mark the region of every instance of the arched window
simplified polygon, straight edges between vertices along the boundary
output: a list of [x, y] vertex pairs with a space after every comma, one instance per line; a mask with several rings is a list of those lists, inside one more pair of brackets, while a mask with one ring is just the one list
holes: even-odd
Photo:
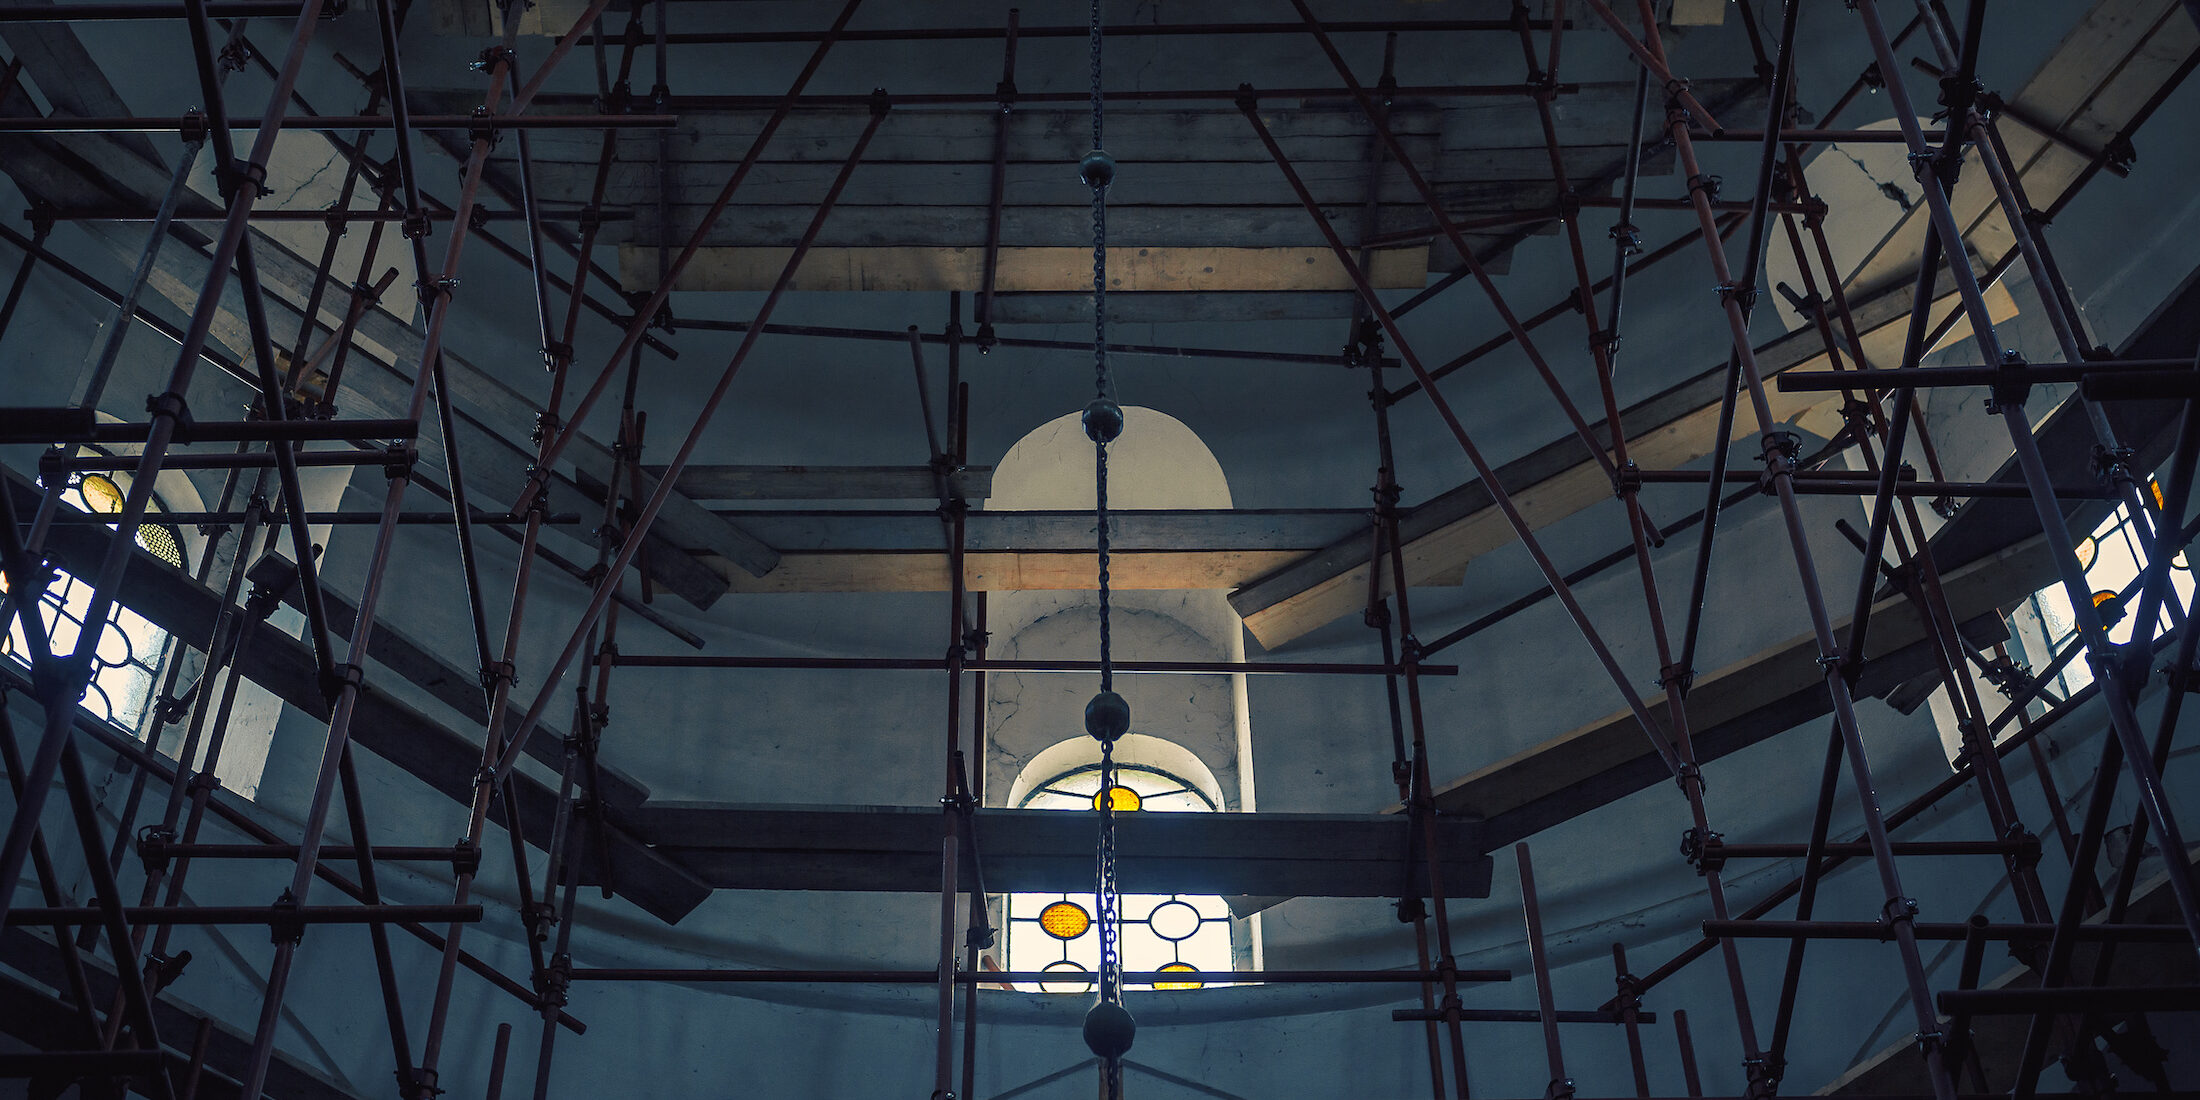
[[[81, 702], [93, 715], [143, 737], [157, 678], [170, 654], [171, 638], [146, 618], [116, 602], [93, 658], [93, 674]], [[91, 584], [57, 568], [41, 600], [41, 616], [49, 630], [49, 645], [57, 652], [73, 651], [92, 601]], [[122, 510], [124, 490], [115, 479], [96, 473], [83, 475], [62, 496], [63, 503], [80, 513], [113, 514]], [[167, 508], [156, 492], [136, 539], [139, 546], [177, 568], [186, 567], [181, 531], [158, 518]], [[0, 652], [19, 665], [27, 667], [29, 653], [20, 618], [11, 614]]]
[[[1232, 916], [1220, 896], [1181, 894], [1154, 895], [1126, 894], [1122, 900], [1123, 929], [1120, 941], [1125, 970], [1182, 973], [1182, 979], [1126, 985], [1133, 989], [1197, 989], [1207, 984], [1202, 975], [1233, 969]], [[1060, 979], [1018, 986], [1026, 991], [1071, 993], [1091, 991], [1099, 951], [1092, 892], [1008, 894], [1003, 907], [1007, 937], [1007, 970], [1041, 970], [1060, 975]], [[1111, 795], [1118, 814], [1218, 811], [1214, 777], [1188, 752], [1161, 739], [1131, 733], [1118, 747], [1117, 784]], [[1098, 814], [1102, 796], [1097, 744], [1086, 737], [1060, 743], [1035, 757], [1010, 792], [1012, 807]]]

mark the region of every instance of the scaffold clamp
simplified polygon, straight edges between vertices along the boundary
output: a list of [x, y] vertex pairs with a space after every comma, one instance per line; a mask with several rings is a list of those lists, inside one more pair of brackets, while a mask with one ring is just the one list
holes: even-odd
[[569, 954], [561, 952], [554, 955], [550, 963], [535, 976], [539, 1002], [546, 1007], [564, 1007], [568, 1002], [568, 993], [571, 981], [572, 960]]
[[1707, 787], [1700, 768], [1692, 762], [1684, 762], [1678, 768], [1675, 773], [1676, 782], [1685, 792], [1690, 782], [1694, 782], [1700, 790]]
[[2028, 831], [2020, 822], [2011, 824], [2008, 836], [2018, 847], [2004, 858], [2011, 873], [2030, 870], [2038, 865], [2042, 856], [2042, 844], [2038, 835]]
[[364, 670], [359, 664], [345, 663], [332, 666], [324, 676], [322, 686], [324, 697], [333, 701], [346, 687], [356, 691], [363, 688]]
[[475, 143], [492, 149], [501, 142], [501, 132], [494, 127], [491, 113], [486, 106], [477, 106], [471, 111], [468, 135], [470, 140]]
[[2091, 464], [2097, 479], [2104, 483], [2120, 480], [2129, 476], [2129, 468], [2136, 458], [2136, 451], [2127, 445], [2110, 448], [2096, 443], [2092, 453]]
[[1897, 924], [1913, 921], [1919, 910], [1918, 903], [1912, 898], [1897, 896], [1888, 898], [1882, 908], [1878, 920], [1883, 930], [1881, 938], [1883, 942], [1892, 939]]
[[271, 914], [269, 920], [271, 942], [278, 945], [286, 944], [295, 945], [302, 941], [305, 926], [297, 896], [287, 887], [271, 906]]
[[137, 836], [137, 848], [141, 861], [148, 876], [167, 870], [170, 858], [167, 846], [175, 840], [176, 832], [161, 825], [152, 825], [139, 829]]
[[1615, 469], [1613, 483], [1615, 496], [1623, 499], [1638, 493], [1643, 485], [1642, 471], [1637, 463], [1630, 459]]
[[1991, 413], [2010, 408], [2022, 408], [2028, 398], [2031, 384], [2024, 372], [2026, 364], [2021, 354], [2013, 349], [2002, 352], [1997, 380], [1991, 388], [1985, 410]]
[[1724, 867], [1723, 834], [1712, 830], [1690, 827], [1684, 831], [1680, 847], [1680, 851], [1700, 876], [1707, 876], [1718, 872]]
[[439, 1076], [436, 1070], [419, 1067], [405, 1067], [394, 1071], [400, 1087], [400, 1095], [406, 1100], [431, 1100], [444, 1092], [438, 1085]]
[[462, 841], [452, 846], [451, 860], [454, 873], [469, 875], [477, 874], [481, 865], [482, 856], [481, 849], [476, 845]]

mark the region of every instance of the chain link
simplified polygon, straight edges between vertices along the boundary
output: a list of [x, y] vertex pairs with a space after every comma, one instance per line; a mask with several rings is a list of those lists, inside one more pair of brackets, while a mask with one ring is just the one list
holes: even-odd
[[1119, 1001], [1121, 982], [1120, 938], [1121, 903], [1116, 884], [1114, 839], [1116, 820], [1113, 792], [1118, 781], [1111, 743], [1103, 743], [1101, 763], [1101, 818], [1098, 851], [1098, 886], [1096, 906], [1100, 937], [1099, 984], [1102, 1000]]
[[[1116, 814], [1114, 793], [1118, 780], [1112, 740], [1102, 738], [1095, 904], [1099, 936], [1098, 988], [1100, 1001], [1121, 1004], [1122, 963], [1120, 945], [1121, 905], [1116, 876]], [[1091, 186], [1094, 393], [1096, 402], [1112, 400], [1107, 358], [1106, 186], [1112, 177], [1112, 165], [1105, 172], [1087, 175]], [[1100, 678], [1102, 692], [1113, 691], [1109, 510], [1108, 497], [1108, 445], [1102, 438], [1095, 437], [1095, 506]], [[1090, 75], [1092, 138], [1090, 156], [1103, 154], [1102, 17], [1100, 0], [1090, 0]], [[1110, 1100], [1121, 1097], [1121, 1066], [1119, 1058], [1104, 1059], [1105, 1096]]]
[[[1094, 331], [1093, 345], [1095, 398], [1103, 400], [1111, 397], [1106, 344], [1106, 183], [1094, 182], [1091, 200]], [[1110, 551], [1107, 490], [1107, 444], [1096, 441], [1096, 503], [1101, 682], [1102, 691], [1112, 691], [1112, 637], [1110, 623]], [[1102, 22], [1100, 0], [1090, 0], [1090, 99], [1092, 126], [1092, 151], [1103, 150]]]

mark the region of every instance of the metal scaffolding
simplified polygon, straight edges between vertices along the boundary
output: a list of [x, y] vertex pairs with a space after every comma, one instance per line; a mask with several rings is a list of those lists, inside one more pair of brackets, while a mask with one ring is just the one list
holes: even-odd
[[[28, 670], [0, 670], [44, 715], [27, 756], [2, 705], [0, 744], [15, 806], [0, 854], [0, 926], [50, 929], [70, 1038], [58, 1050], [0, 1057], [0, 1074], [56, 1083], [119, 1081], [161, 1098], [195, 1096], [210, 1065], [250, 1097], [268, 1095], [300, 941], [319, 924], [365, 924], [400, 1098], [437, 1096], [461, 968], [541, 1014], [533, 1094], [550, 1097], [575, 982], [840, 983], [936, 986], [934, 1097], [978, 1096], [981, 988], [1047, 976], [983, 968], [996, 934], [984, 884], [988, 674], [1090, 674], [1095, 662], [989, 657], [986, 592], [970, 590], [970, 403], [964, 349], [1083, 347], [999, 334], [995, 312], [1010, 122], [1019, 109], [1084, 95], [1017, 91], [1018, 41], [1084, 35], [1081, 26], [858, 28], [853, 0], [821, 31], [672, 32], [670, 4], [634, 4], [621, 34], [596, 0], [537, 58], [522, 58], [517, 8], [480, 61], [483, 101], [470, 115], [414, 113], [402, 68], [403, 5], [369, 4], [382, 55], [357, 114], [315, 113], [295, 91], [329, 4], [186, 1], [5, 10], [0, 21], [182, 20], [205, 112], [162, 118], [14, 114], [0, 135], [182, 134], [188, 151], [152, 209], [91, 203], [33, 210], [31, 235], [0, 229], [23, 257], [0, 313], [3, 338], [29, 278], [44, 270], [110, 303], [115, 319], [68, 407], [0, 409], [0, 444], [46, 444], [33, 511], [0, 484], [1, 605], [28, 641]], [[1304, 38], [1335, 70], [1304, 87], [1111, 91], [1111, 102], [1233, 102], [1350, 283], [1356, 304], [1342, 353], [1116, 344], [1120, 352], [1366, 368], [1378, 458], [1359, 605], [1379, 662], [1120, 661], [1126, 676], [1239, 673], [1380, 678], [1404, 841], [1398, 909], [1418, 948], [1404, 968], [1204, 973], [1214, 983], [1412, 985], [1432, 1095], [1465, 1100], [1483, 1026], [1538, 1023], [1553, 1099], [1575, 1096], [1561, 1025], [1619, 1027], [1633, 1074], [1611, 1091], [1651, 1097], [1646, 998], [1694, 959], [1720, 956], [1750, 1100], [1779, 1094], [1812, 943], [1867, 938], [1893, 946], [1930, 1095], [2033, 1094], [2049, 1057], [2065, 1051], [2075, 1079], [2112, 1015], [2200, 1011], [2200, 988], [2110, 984], [2115, 950], [2144, 943], [2200, 951], [2200, 900], [2163, 781], [2200, 639], [2169, 578], [2197, 525], [2187, 514], [2200, 447], [2200, 359], [2115, 357], [2092, 344], [2048, 239], [2052, 218], [2084, 182], [2129, 163], [2012, 109], [1977, 80], [1988, 5], [1923, 0], [1891, 35], [1877, 0], [1849, 5], [1874, 64], [1816, 116], [1794, 90], [1800, 0], [1783, 0], [1775, 27], [1737, 4], [1763, 118], [1675, 73], [1653, 0], [1480, 21], [1326, 21], [1294, 0], [1296, 20], [1109, 27], [1122, 35]], [[627, 835], [602, 749], [619, 667], [945, 673], [936, 968], [929, 970], [650, 969], [576, 964], [576, 910], [585, 884], [620, 891], [647, 848]], [[766, 334], [909, 344], [947, 577], [944, 657], [792, 657], [622, 652], [618, 636], [629, 613], [700, 649], [700, 640], [651, 608], [650, 540], [743, 363]], [[1615, 996], [1591, 1009], [1558, 1008], [1529, 845], [1514, 843], [1534, 1009], [1472, 1005], [1473, 988], [1516, 975], [1460, 966], [1444, 822], [1423, 680], [1461, 674], [1431, 658], [1547, 598], [1577, 630], [1689, 811], [1683, 855], [1703, 881], [1701, 940], [1638, 977], [1613, 943]], [[1758, 494], [1773, 498], [1787, 538], [1828, 724], [1810, 835], [1800, 843], [1727, 843], [1705, 792], [1705, 716], [1690, 703], [1722, 512]], [[971, 337], [958, 291], [938, 332], [774, 324], [771, 317], [896, 109], [945, 104], [995, 109]], [[471, 632], [464, 706], [481, 721], [471, 756], [451, 757], [437, 787], [469, 806], [464, 836], [448, 847], [375, 845], [354, 757], [370, 666], [395, 540], [409, 524], [452, 528]], [[636, 396], [645, 351], [670, 356], [670, 296], [788, 119], [853, 107], [865, 118], [753, 317], [679, 324], [741, 335], [666, 465], [642, 465], [649, 415]], [[1542, 589], [1424, 643], [1416, 630], [1391, 410], [1425, 400], [1543, 581]], [[1506, 348], [1524, 357], [1625, 514], [1625, 545], [1565, 572], [1439, 383]], [[1717, 276], [1701, 317], [1730, 343], [1707, 471], [1638, 466], [1616, 380], [1630, 278], [1699, 246]], [[464, 453], [446, 338], [468, 242], [480, 239], [526, 273], [547, 386], [513, 499], [469, 489], [486, 455]], [[1804, 164], [1814, 146], [1862, 141], [1902, 144], [1927, 214], [1898, 363], [1873, 363]], [[2077, 627], [2070, 644], [2035, 672], [1967, 637], [1926, 518], [1968, 498], [2029, 500]], [[210, 546], [185, 584], [210, 596], [196, 687], [179, 694], [180, 657], [167, 661], [144, 744], [79, 709], [145, 523], [198, 523]], [[643, 213], [606, 207], [621, 133], [655, 134], [656, 228], [671, 232], [667, 132], [683, 118], [740, 110], [769, 114], [680, 247], [657, 246], [654, 288], [626, 295], [596, 260], [601, 226]], [[1892, 597], [1923, 625], [1923, 666], [1946, 693], [1964, 743], [1953, 774], [1905, 806], [1883, 808], [1856, 709], [1875, 615]], [[1509, 100], [1535, 117], [1556, 205], [1462, 219], [1393, 124], [1400, 101]], [[300, 834], [280, 836], [212, 797], [239, 686], [283, 660], [328, 725]], [[248, 1049], [213, 1059], [208, 1020], [190, 1037], [162, 1024], [174, 926], [266, 925], [275, 951]], [[841, 42], [997, 41], [1004, 53], [995, 89], [820, 96], [808, 88]], [[1586, 179], [1566, 159], [1561, 46], [1579, 34], [1611, 34], [1635, 60], [1632, 134], [1620, 169]], [[422, 319], [401, 416], [338, 416], [346, 360], [394, 275], [374, 275], [388, 226], [405, 242]], [[1275, 103], [1348, 100], [1368, 136], [1366, 199], [1356, 228], [1316, 194], [1274, 130]], [[1916, 397], [1920, 388], [1989, 386], [2021, 479], [1969, 481], [1947, 475]], [[1918, 859], [2000, 859], [2021, 923], [1927, 920], [1902, 883]], [[779, 96], [674, 96], [670, 52], [806, 48], [800, 72]], [[317, 220], [328, 230], [296, 337], [275, 333], [251, 226]], [[1803, 288], [1787, 292], [1830, 371], [1768, 371], [1749, 332], [1769, 250], [1789, 249]], [[343, 156], [342, 198], [334, 211], [259, 209], [275, 143], [292, 131], [319, 131]], [[1517, 84], [1400, 84], [1394, 48], [1401, 32], [1520, 50]], [[2071, 499], [2128, 509], [2146, 555], [2123, 593], [2091, 592], [2067, 520]], [[1489, 265], [1492, 232], [1511, 242], [1555, 223], [1569, 264], [1570, 293], [1532, 314], [1514, 308]], [[1803, 496], [1869, 497], [1865, 530], [1841, 525], [1864, 563], [1844, 624], [1813, 560]], [[187, 324], [170, 327], [139, 303], [164, 242], [190, 224], [206, 225], [213, 262]], [[123, 333], [142, 326], [174, 342], [173, 362], [142, 423], [98, 420]], [[1574, 586], [1631, 561], [1657, 668], [1627, 668]], [[130, 225], [151, 221], [142, 257], [119, 290], [53, 253], [47, 235], [58, 221]], [[2093, 484], [2049, 467], [2023, 399], [2046, 383], [2066, 383], [2101, 458]], [[578, 210], [544, 205], [528, 136], [551, 128], [602, 131], [589, 201]], [[2068, 821], [2039, 741], [2093, 699], [2107, 716], [2084, 814]], [[506, 975], [465, 948], [479, 875], [512, 875], [530, 973]], [[1504, 332], [1441, 361], [1417, 350], [1406, 317], [1470, 280]], [[598, 515], [552, 514], [548, 491], [616, 384], [622, 393]], [[2034, 365], [1999, 344], [1986, 288], [2017, 264], [2028, 274], [2061, 359]], [[2163, 852], [2175, 922], [2132, 920], [2138, 856], [2096, 875], [2118, 789], [2136, 797], [2126, 850]], [[289, 862], [289, 885], [271, 904], [187, 902], [189, 870], [209, 859]], [[2088, 158], [2075, 185], [2036, 209], [2002, 133], [2011, 124]], [[1371, 277], [1377, 247], [1448, 244], [1461, 268], [1401, 302]], [[2006, 256], [1977, 257], [1951, 202], [1958, 171], [1975, 160], [2013, 241]], [[387, 475], [379, 511], [318, 510], [303, 494], [301, 467], [374, 466]], [[363, 587], [348, 601], [323, 585], [311, 525], [374, 527]], [[2119, 400], [2173, 405], [2178, 425], [2158, 485], [2106, 411]], [[1885, 903], [1876, 922], [1820, 919], [1814, 908], [1828, 873], [1869, 859]], [[1839, 392], [1843, 431], [1815, 455], [1780, 424], [1772, 393]], [[1965, 788], [1976, 788], [1991, 836], [1900, 841], [1894, 831]], [[1596, 405], [1577, 406], [1543, 348], [1568, 312], [1580, 315]], [[386, 903], [376, 873], [392, 861], [450, 866], [448, 904]], [[191, 513], [151, 513], [160, 473], [225, 470], [220, 502]], [[249, 420], [195, 419], [192, 381], [209, 364], [254, 392]], [[519, 567], [499, 634], [475, 544], [484, 528], [516, 542]], [[91, 594], [72, 646], [56, 648], [42, 595], [65, 561]], [[407, 1015], [392, 929], [440, 955], [425, 1020]], [[416, 142], [430, 130], [460, 135], [457, 201], [428, 196]], [[1802, 874], [1762, 899], [1730, 897], [1728, 861], [1800, 858]], [[1748, 196], [1727, 200], [1697, 154], [1712, 141], [1756, 146]], [[133, 768], [120, 823], [103, 824], [84, 758], [91, 747]], [[1998, 1013], [2029, 1020], [2014, 1065], [1982, 1065], [1972, 1023]], [[258, 119], [228, 117], [221, 82], [250, 56], [274, 85]], [[1752, 1001], [1741, 941], [1785, 942], [1772, 1013]], [[2030, 753], [2057, 844], [2022, 821], [2006, 756]], [[545, 564], [586, 587], [580, 615], [545, 625], [533, 599]], [[2039, 976], [2036, 990], [1980, 989], [1984, 944], [2002, 941]], [[62, 503], [79, 476], [129, 475], [113, 514], [82, 517]], [[208, 347], [232, 281], [243, 306], [249, 363]], [[1688, 532], [1697, 537], [1687, 591], [1663, 590], [1653, 552]], [[1685, 200], [1639, 194], [1645, 158], [1671, 154], [1688, 182]], [[217, 212], [185, 208], [190, 169], [209, 144], [224, 200]], [[597, 558], [581, 567], [542, 544], [546, 528], [594, 524]], [[561, 62], [591, 50], [603, 96], [546, 91]], [[285, 603], [304, 613], [304, 651], [269, 655], [266, 622]], [[1342, 34], [1387, 39], [1380, 78], [1367, 83], [1335, 43]], [[1633, 219], [1647, 209], [1694, 214], [1694, 228], [1649, 249]], [[584, 313], [619, 333], [597, 370], [574, 372]], [[60, 890], [57, 844], [76, 844], [95, 897], [75, 906]], [[1404, 180], [1426, 225], [1383, 231], [1384, 182]], [[1660, 523], [1643, 489], [1700, 486], [1702, 507]], [[1936, 79], [1945, 125], [1924, 130], [1906, 83], [1916, 69]], [[1686, 1008], [1668, 1009], [1689, 1096], [1703, 1095]], [[1611, 269], [1599, 279], [1581, 217], [1611, 210]], [[1919, 365], [1960, 326], [1985, 367]], [[1935, 985], [1919, 946], [1961, 943], [1960, 980]], [[247, 19], [292, 21], [280, 52], [241, 48]], [[1730, 439], [1742, 416], [1757, 427], [1756, 469], [1730, 469]], [[1844, 766], [1863, 828], [1853, 840], [1832, 833]], [[1882, 93], [1893, 131], [1843, 120], [1868, 90]], [[369, 228], [356, 271], [338, 272], [338, 240], [352, 222]], [[2135, 704], [2158, 670], [2170, 689], [2150, 731]], [[2123, 145], [2194, 66], [2188, 59], [2125, 127]], [[444, 485], [416, 467], [424, 425], [439, 439]], [[518, 667], [529, 636], [565, 639], [543, 668]], [[2047, 685], [2081, 659], [2093, 685], [2056, 700]], [[116, 876], [133, 848], [147, 869], [139, 897], [126, 898]], [[41, 828], [58, 778], [73, 842]], [[542, 723], [570, 692], [572, 732], [552, 747]], [[505, 1080], [509, 1026], [488, 1053], [492, 1098]], [[210, 817], [250, 836], [248, 845], [201, 839]], [[2043, 857], [2070, 869], [2060, 900], [2042, 884]], [[517, 771], [524, 754], [556, 768], [555, 789]], [[656, 87], [635, 93], [637, 63], [652, 46]], [[509, 153], [518, 187], [499, 188], [487, 168]], [[90, 964], [103, 948], [116, 979], [103, 997]], [[16, 904], [27, 867], [44, 905]], [[1935, 61], [1906, 64], [1898, 49], [1916, 39]], [[324, 842], [339, 801], [349, 843]], [[406, 510], [417, 486], [449, 507]], [[944, 390], [927, 372], [933, 348], [945, 352]], [[1978, 690], [1974, 668], [2003, 690], [2001, 707]], [[511, 221], [526, 232], [518, 247], [490, 231]], [[2133, 623], [2127, 643], [2109, 639], [2115, 613]], [[316, 881], [354, 900], [318, 904]], [[549, 856], [537, 884], [529, 846]]]

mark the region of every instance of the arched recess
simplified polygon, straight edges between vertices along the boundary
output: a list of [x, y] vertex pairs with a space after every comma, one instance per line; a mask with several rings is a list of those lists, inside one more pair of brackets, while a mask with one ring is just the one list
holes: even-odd
[[[1209, 675], [1121, 675], [1114, 686], [1131, 703], [1133, 736], [1125, 740], [1125, 759], [1175, 774], [1201, 774], [1218, 811], [1231, 812], [1255, 809], [1252, 733], [1242, 673]], [[987, 676], [986, 805], [1015, 807], [1028, 790], [1057, 755], [1081, 751], [1083, 706], [1098, 688], [1097, 675], [1001, 674]], [[1230, 509], [1233, 501], [1220, 464], [1197, 434], [1176, 419], [1153, 409], [1126, 405], [1124, 433], [1109, 447], [1110, 507], [1115, 512]], [[1239, 661], [1244, 657], [1243, 624], [1220, 590], [1114, 591], [1110, 617], [1114, 656], [1119, 660]], [[1094, 507], [1094, 449], [1074, 412], [1041, 425], [1011, 447], [995, 467], [989, 511], [1032, 510], [1088, 512]], [[989, 656], [1004, 659], [1091, 659], [1098, 649], [1097, 594], [1089, 591], [999, 592], [988, 597]], [[1258, 919], [1234, 922], [1234, 966], [1258, 965]]]

